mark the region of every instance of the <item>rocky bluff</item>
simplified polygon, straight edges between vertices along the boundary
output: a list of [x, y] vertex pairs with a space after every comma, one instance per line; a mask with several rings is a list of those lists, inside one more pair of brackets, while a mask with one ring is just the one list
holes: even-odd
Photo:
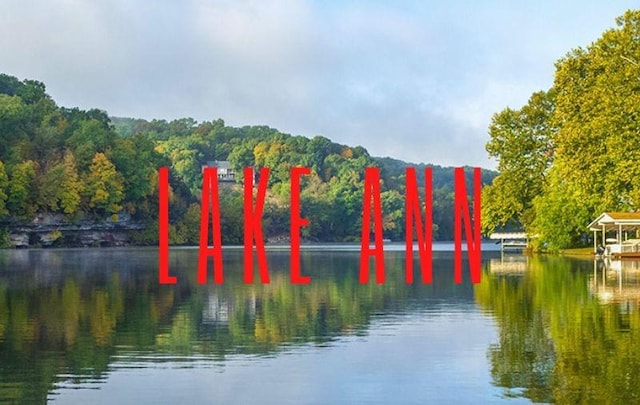
[[36, 216], [33, 221], [26, 223], [9, 223], [6, 227], [10, 232], [9, 239], [10, 247], [19, 248], [42, 247], [89, 247], [112, 246], [124, 246], [132, 243], [132, 232], [144, 229], [144, 224], [133, 221], [128, 213], [120, 213], [116, 221], [107, 218], [103, 220], [84, 220], [73, 222], [64, 219], [62, 214], [47, 214], [43, 213]]

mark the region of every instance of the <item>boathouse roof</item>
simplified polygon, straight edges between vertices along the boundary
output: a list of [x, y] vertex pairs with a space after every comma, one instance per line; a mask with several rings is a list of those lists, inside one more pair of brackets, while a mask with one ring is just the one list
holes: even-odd
[[489, 235], [490, 239], [527, 239], [530, 237], [524, 232], [496, 232]]
[[588, 225], [588, 229], [594, 231], [600, 231], [604, 228], [606, 230], [613, 229], [617, 230], [621, 228], [624, 230], [635, 229], [640, 228], [640, 212], [604, 212]]

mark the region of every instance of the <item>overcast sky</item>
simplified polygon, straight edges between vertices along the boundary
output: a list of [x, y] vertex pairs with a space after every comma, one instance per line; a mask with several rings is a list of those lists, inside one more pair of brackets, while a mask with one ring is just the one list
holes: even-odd
[[45, 82], [49, 93], [61, 106], [104, 109], [112, 116], [171, 119], [191, 116], [199, 121], [221, 118], [231, 126], [268, 125], [287, 133], [307, 136], [322, 135], [340, 143], [365, 146], [375, 156], [391, 156], [409, 161], [451, 165], [496, 166], [486, 155], [487, 128], [493, 114], [508, 106], [517, 108], [526, 102], [532, 92], [551, 87], [555, 61], [573, 48], [588, 45], [615, 24], [615, 17], [636, 5], [634, 1], [443, 1], [417, 1], [205, 0], [0, 0], [0, 72]]

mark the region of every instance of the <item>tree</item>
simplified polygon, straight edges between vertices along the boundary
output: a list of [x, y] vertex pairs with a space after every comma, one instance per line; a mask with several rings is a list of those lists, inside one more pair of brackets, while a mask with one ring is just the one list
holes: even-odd
[[[543, 216], [536, 227], [537, 232], [544, 233], [546, 241], [556, 248], [564, 248], [579, 239], [589, 221], [604, 211], [633, 211], [640, 208], [640, 151], [638, 144], [640, 113], [640, 16], [640, 11], [629, 11], [617, 19], [617, 28], [605, 32], [600, 39], [585, 49], [580, 48], [571, 52], [557, 64], [554, 87], [557, 91], [556, 107], [552, 119], [558, 130], [554, 140], [555, 158], [550, 173], [556, 181], [549, 183], [540, 199], [536, 212], [537, 216]], [[569, 204], [580, 209], [581, 224], [568, 224], [564, 227], [556, 226], [543, 230], [544, 225], [567, 223], [562, 209], [550, 209], [549, 202]], [[570, 201], [557, 201], [559, 195], [565, 195]]]
[[35, 201], [37, 200], [36, 175], [36, 162], [28, 160], [15, 165], [11, 172], [11, 177], [9, 185], [9, 192], [7, 204], [11, 214], [23, 219], [31, 219], [35, 213], [36, 209]]
[[63, 212], [66, 214], [75, 214], [79, 206], [81, 200], [80, 196], [83, 186], [80, 181], [73, 153], [69, 150], [65, 151], [63, 160], [51, 165], [41, 174], [37, 177], [39, 194], [38, 203], [39, 209], [44, 211], [59, 212]]
[[79, 177], [74, 156], [71, 151], [66, 151], [62, 164], [63, 166], [64, 176], [59, 193], [59, 201], [60, 207], [65, 214], [72, 215], [76, 213], [79, 207], [81, 200], [81, 196], [84, 187]]
[[533, 202], [534, 209], [538, 213], [533, 221], [531, 228], [537, 236], [533, 242], [540, 248], [555, 252], [561, 249], [581, 244], [586, 230], [586, 225], [593, 219], [589, 210], [583, 202], [586, 198], [583, 192], [565, 179], [560, 177], [556, 173], [552, 173], [548, 185], [543, 193], [535, 198]]
[[123, 198], [123, 180], [121, 174], [117, 172], [115, 167], [103, 153], [97, 152], [94, 157], [88, 173], [85, 178], [86, 187], [85, 192], [89, 207], [97, 210], [99, 214], [109, 213], [115, 214], [122, 209], [120, 204]]
[[228, 159], [231, 165], [236, 172], [237, 175], [241, 180], [243, 176], [243, 169], [247, 167], [254, 167], [255, 160], [253, 151], [256, 144], [253, 140], [248, 142], [245, 142], [235, 147], [229, 155]]
[[4, 94], [0, 94], [0, 142], [3, 146], [0, 150], [0, 159], [8, 163], [10, 157], [9, 146], [13, 145], [23, 137], [22, 125], [26, 117], [26, 107], [22, 100], [17, 96], [11, 96]]
[[[86, 113], [82, 116], [77, 128], [73, 132], [66, 142], [66, 146], [72, 150], [79, 166], [81, 170], [86, 170], [90, 163], [93, 157], [97, 152], [106, 153], [109, 149], [113, 147], [116, 137], [115, 132], [110, 128], [108, 118], [105, 122], [98, 111], [91, 111]], [[94, 116], [96, 118], [89, 118]]]
[[0, 161], [0, 219], [4, 217], [9, 213], [6, 206], [7, 199], [8, 197], [7, 192], [9, 184], [9, 180], [5, 170], [4, 162]]
[[383, 223], [384, 237], [393, 240], [400, 240], [404, 239], [404, 233], [405, 229], [404, 216], [405, 212], [404, 207], [404, 197], [395, 190], [388, 190], [381, 193], [381, 198], [383, 217]]
[[331, 148], [334, 144], [328, 139], [324, 137], [320, 136], [316, 136], [310, 140], [307, 145], [307, 152], [310, 156], [310, 161], [311, 167], [317, 174], [322, 174], [324, 170], [323, 163], [324, 165], [324, 160], [331, 152]]
[[114, 145], [108, 156], [124, 179], [125, 200], [131, 203], [131, 211], [135, 211], [135, 205], [153, 193], [154, 189], [154, 183], [152, 180], [156, 172], [156, 168], [162, 165], [162, 163], [168, 164], [159, 153], [154, 150], [155, 143], [145, 135], [136, 134], [126, 139], [119, 138], [115, 140]]
[[59, 195], [64, 177], [65, 176], [63, 163], [59, 163], [46, 170], [38, 179], [39, 186], [38, 187], [38, 202], [39, 210], [57, 212], [60, 210], [59, 203]]
[[506, 109], [494, 115], [489, 130], [491, 140], [485, 145], [490, 156], [497, 159], [500, 173], [495, 179], [492, 185], [483, 189], [483, 228], [485, 233], [491, 233], [497, 228], [517, 223], [528, 229], [533, 219], [533, 199], [542, 192], [547, 171], [552, 162], [553, 154], [552, 143], [556, 130], [551, 123], [551, 117], [555, 108], [555, 93], [553, 89], [547, 92], [537, 92], [532, 95], [528, 103], [519, 110]]

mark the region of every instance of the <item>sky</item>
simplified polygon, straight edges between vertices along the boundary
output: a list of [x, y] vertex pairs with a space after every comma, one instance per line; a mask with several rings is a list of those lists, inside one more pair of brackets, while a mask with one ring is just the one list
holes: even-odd
[[466, 165], [493, 168], [497, 165], [485, 151], [491, 117], [506, 107], [520, 108], [534, 91], [547, 90], [552, 84], [556, 61], [574, 48], [587, 46], [608, 29], [615, 27], [615, 18], [638, 4], [628, 0], [608, 1], [427, 1], [214, 0], [0, 0], [0, 72], [24, 79], [42, 80], [59, 106], [104, 109], [112, 116], [157, 119], [193, 118], [201, 122], [221, 118], [230, 126], [267, 125], [286, 133], [311, 137], [319, 134], [341, 144], [364, 146], [373, 156], [389, 156], [412, 162], [455, 166]]

